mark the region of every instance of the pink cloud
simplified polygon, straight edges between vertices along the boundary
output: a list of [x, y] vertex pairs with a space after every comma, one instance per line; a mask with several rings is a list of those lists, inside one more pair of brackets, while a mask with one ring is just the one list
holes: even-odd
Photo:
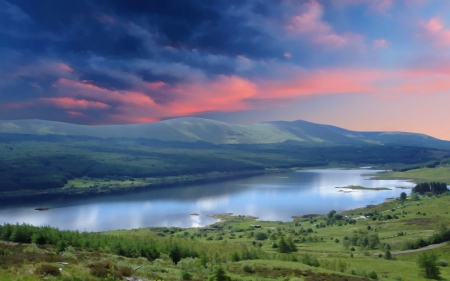
[[73, 111], [66, 111], [67, 114], [74, 117], [83, 117], [81, 116], [85, 117], [87, 115], [82, 114], [84, 113]]
[[[78, 105], [73, 100], [82, 98], [93, 98], [104, 103], [115, 104], [116, 113], [111, 114], [111, 117], [118, 121], [121, 116], [123, 122], [128, 122], [132, 120], [157, 120], [164, 118], [175, 116], [186, 116], [204, 112], [219, 111], [231, 111], [249, 108], [244, 100], [251, 97], [257, 93], [257, 86], [253, 83], [245, 79], [235, 76], [218, 75], [215, 79], [209, 80], [201, 80], [172, 85], [161, 82], [146, 83], [135, 89], [125, 90], [111, 90], [103, 88], [84, 82], [66, 79], [60, 79], [55, 83], [55, 87], [60, 94], [70, 95], [72, 100], [65, 100], [67, 98], [53, 98], [61, 102], [56, 105], [69, 107], [66, 103], [72, 105]], [[159, 103], [155, 102], [151, 95], [173, 97], [172, 99]]]
[[90, 108], [103, 109], [111, 107], [107, 104], [101, 102], [95, 101], [90, 101], [82, 99], [75, 99], [68, 97], [53, 97], [51, 98], [40, 98], [39, 100], [45, 103], [53, 105], [57, 107], [68, 109], [76, 108], [83, 109], [88, 109]]
[[[288, 67], [283, 64], [274, 64], [273, 69], [278, 68], [282, 78], [266, 79], [248, 79], [234, 75], [229, 76], [221, 75], [209, 79], [205, 77], [195, 78], [190, 81], [176, 84], [170, 84], [159, 81], [150, 83], [141, 83], [130, 89], [124, 90], [113, 90], [94, 85], [87, 81], [80, 81], [62, 78], [55, 82], [54, 89], [60, 96], [37, 99], [39, 102], [67, 110], [67, 114], [74, 117], [82, 117], [80, 110], [93, 109], [109, 109], [106, 113], [109, 117], [111, 123], [132, 123], [151, 122], [167, 118], [179, 116], [188, 116], [210, 112], [228, 112], [240, 110], [257, 109], [276, 106], [281, 107], [293, 100], [304, 97], [310, 97], [323, 94], [370, 94], [380, 98], [386, 99], [409, 95], [429, 95], [450, 91], [450, 68], [430, 69], [393, 70], [354, 68], [332, 68], [312, 69], [307, 71], [295, 66]], [[8, 104], [3, 106], [4, 110], [32, 106], [29, 102], [18, 104]]]
[[383, 39], [375, 39], [377, 40], [373, 40], [372, 44], [373, 48], [386, 48], [388, 46], [389, 42], [387, 40]]
[[263, 98], [290, 98], [304, 95], [327, 94], [352, 93], [362, 93], [371, 92], [375, 90], [373, 86], [370, 82], [380, 75], [378, 71], [366, 71], [343, 69], [323, 69], [312, 71], [298, 71], [293, 73], [283, 81], [274, 81], [272, 80], [259, 82], [260, 90], [258, 97]]
[[428, 22], [424, 24], [425, 29], [430, 33], [434, 34], [438, 33], [442, 30], [444, 26], [441, 22], [439, 18], [433, 18], [428, 21]]
[[436, 47], [445, 48], [450, 47], [450, 29], [445, 29], [445, 26], [439, 18], [435, 17], [436, 18], [432, 18], [427, 22], [420, 22], [419, 24], [422, 29], [422, 33], [419, 34], [418, 37], [419, 38], [429, 41]]
[[284, 27], [290, 37], [302, 35], [306, 37], [311, 43], [329, 48], [340, 48], [344, 46], [357, 45], [362, 45], [363, 36], [356, 34], [346, 33], [348, 34], [339, 34], [335, 32], [331, 26], [322, 20], [324, 9], [322, 5], [315, 0], [302, 4], [301, 9], [305, 12], [292, 16]]

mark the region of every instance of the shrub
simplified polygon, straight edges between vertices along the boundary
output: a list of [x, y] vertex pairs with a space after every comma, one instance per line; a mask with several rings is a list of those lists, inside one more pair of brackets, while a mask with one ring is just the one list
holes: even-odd
[[134, 271], [131, 267], [125, 266], [121, 266], [123, 267], [119, 267], [119, 271], [121, 275], [127, 277], [131, 277], [133, 275]]
[[184, 270], [182, 271], [181, 272], [181, 279], [184, 280], [191, 280], [193, 276], [193, 275], [188, 272]]
[[113, 264], [111, 262], [107, 261], [108, 262], [101, 262], [93, 264], [87, 265], [89, 266], [91, 275], [101, 278], [105, 278], [109, 276], [114, 276], [118, 278], [122, 277], [120, 272], [117, 267]]
[[376, 272], [374, 271], [370, 271], [367, 275], [367, 277], [371, 279], [376, 280], [378, 279], [378, 276]]
[[59, 268], [55, 266], [47, 264], [44, 264], [36, 268], [35, 273], [41, 275], [47, 275], [58, 276], [61, 274]]
[[247, 272], [248, 273], [254, 273], [254, 272], [253, 268], [248, 265], [244, 265], [243, 267], [243, 271]]
[[218, 266], [220, 267], [216, 267], [212, 274], [209, 276], [208, 281], [231, 281], [231, 278], [227, 275], [226, 274], [222, 267]]
[[439, 260], [435, 263], [437, 263], [437, 265], [442, 267], [446, 267], [450, 264], [445, 260]]
[[267, 240], [268, 238], [267, 234], [263, 232], [258, 232], [257, 234], [256, 232], [255, 239], [258, 240]]

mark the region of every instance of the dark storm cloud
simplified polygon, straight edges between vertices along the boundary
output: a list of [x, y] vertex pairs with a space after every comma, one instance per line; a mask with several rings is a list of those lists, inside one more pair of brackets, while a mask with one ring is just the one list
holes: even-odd
[[[274, 50], [274, 46], [270, 46], [267, 34], [255, 27], [247, 24], [247, 15], [227, 12], [245, 6], [246, 1], [239, 1], [239, 5], [233, 6], [225, 1], [186, 1], [182, 0], [158, 1], [124, 1], [120, 0], [108, 1], [68, 1], [46, 0], [41, 1], [17, 0], [12, 4], [4, 2], [10, 9], [10, 20], [2, 21], [3, 31], [12, 27], [14, 34], [8, 34], [12, 39], [18, 36], [23, 38], [16, 38], [34, 43], [33, 48], [61, 53], [96, 53], [105, 56], [125, 57], [130, 56], [147, 57], [156, 53], [145, 52], [145, 39], [132, 32], [130, 22], [154, 34], [153, 40], [158, 47], [171, 46], [175, 48], [194, 48], [216, 54], [233, 55], [245, 55], [249, 57], [270, 57]], [[36, 34], [47, 35], [48, 41], [36, 41]], [[20, 42], [8, 42], [16, 47], [20, 46]], [[29, 30], [35, 30], [32, 35]]]

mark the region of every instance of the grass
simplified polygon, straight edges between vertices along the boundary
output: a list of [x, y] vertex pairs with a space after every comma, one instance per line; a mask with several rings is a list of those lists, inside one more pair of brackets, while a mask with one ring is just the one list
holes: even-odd
[[[378, 205], [344, 212], [343, 215], [356, 216], [367, 213], [377, 213], [387, 215], [398, 215], [399, 219], [380, 220], [358, 220], [355, 225], [336, 224], [322, 228], [316, 228], [315, 225], [326, 220], [327, 216], [314, 216], [311, 224], [309, 218], [298, 218], [292, 222], [278, 222], [258, 221], [251, 217], [230, 215], [219, 215], [221, 221], [215, 224], [222, 227], [222, 231], [212, 231], [203, 233], [198, 237], [198, 229], [186, 229], [187, 234], [181, 234], [209, 244], [222, 243], [229, 243], [233, 245], [244, 244], [254, 248], [253, 242], [262, 243], [261, 249], [272, 255], [280, 255], [272, 247], [273, 242], [270, 238], [262, 241], [255, 240], [255, 234], [262, 231], [268, 235], [282, 233], [286, 236], [296, 238], [304, 237], [308, 241], [295, 243], [299, 251], [291, 254], [301, 260], [303, 255], [307, 253], [317, 258], [321, 264], [321, 268], [336, 270], [336, 263], [345, 264], [343, 272], [362, 271], [368, 272], [373, 271], [377, 272], [381, 280], [410, 280], [427, 280], [418, 277], [418, 269], [416, 263], [418, 253], [397, 256], [395, 260], [386, 260], [374, 255], [378, 253], [384, 254], [384, 250], [377, 248], [372, 250], [356, 247], [354, 252], [344, 248], [342, 242], [345, 236], [349, 236], [356, 233], [378, 234], [381, 243], [388, 243], [391, 247], [391, 252], [401, 251], [403, 246], [406, 242], [428, 237], [437, 231], [438, 224], [450, 224], [450, 214], [447, 210], [450, 199], [449, 195], [430, 198], [424, 197], [419, 201], [403, 201], [395, 200]], [[450, 245], [431, 250], [439, 255], [439, 259], [450, 261]], [[156, 235], [157, 231], [140, 230], [134, 230], [134, 235]], [[446, 279], [450, 278], [450, 268], [441, 268], [442, 278]], [[129, 231], [116, 231], [104, 233], [110, 235], [126, 235]], [[273, 261], [247, 261], [245, 262], [254, 265], [258, 263], [277, 264]], [[304, 234], [298, 234], [300, 230], [312, 228], [312, 233]], [[251, 228], [254, 224], [261, 225], [260, 229]], [[221, 236], [225, 240], [216, 240]], [[335, 243], [338, 238], [340, 243]], [[291, 263], [281, 263], [286, 265]]]
[[423, 182], [431, 182], [433, 181], [450, 183], [450, 167], [446, 166], [442, 166], [434, 168], [424, 168], [411, 170], [404, 172], [385, 172], [379, 173], [372, 178], [376, 179], [407, 179], [418, 183]]

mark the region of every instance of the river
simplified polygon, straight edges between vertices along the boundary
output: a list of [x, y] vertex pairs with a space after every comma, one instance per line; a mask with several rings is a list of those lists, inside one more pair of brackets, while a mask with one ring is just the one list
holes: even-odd
[[[402, 191], [411, 192], [397, 187], [414, 187], [413, 183], [400, 180], [371, 180], [364, 174], [374, 174], [378, 171], [365, 169], [346, 170], [340, 169], [323, 169], [319, 170], [297, 171], [274, 174], [269, 174], [222, 182], [153, 189], [122, 194], [98, 196], [92, 198], [56, 199], [35, 203], [11, 204], [0, 206], [0, 223], [27, 223], [35, 225], [48, 225], [62, 229], [86, 231], [101, 231], [117, 229], [129, 229], [156, 226], [201, 227], [217, 221], [207, 216], [208, 214], [227, 213], [256, 216], [261, 220], [290, 221], [293, 215], [316, 214], [324, 214], [333, 209], [339, 211], [383, 202], [386, 198], [399, 196]], [[369, 187], [386, 187], [392, 189], [379, 191], [367, 190], [356, 190], [346, 193], [337, 188], [351, 185]], [[38, 206], [50, 207], [49, 211], [35, 211]], [[200, 215], [191, 215], [193, 212]]]

